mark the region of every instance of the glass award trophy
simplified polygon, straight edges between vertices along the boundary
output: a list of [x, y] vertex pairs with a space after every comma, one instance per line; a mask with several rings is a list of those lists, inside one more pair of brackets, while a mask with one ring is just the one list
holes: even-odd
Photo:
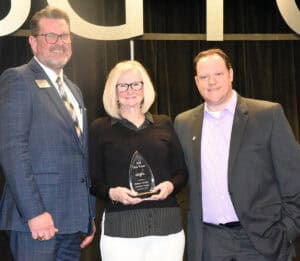
[[152, 195], [157, 193], [158, 192], [153, 192], [153, 190], [155, 186], [155, 181], [151, 168], [148, 164], [147, 162], [141, 154], [137, 151], [136, 150], [131, 159], [131, 161], [129, 169], [129, 181], [130, 189], [136, 193], [136, 197], [140, 197], [142, 198], [149, 197]]

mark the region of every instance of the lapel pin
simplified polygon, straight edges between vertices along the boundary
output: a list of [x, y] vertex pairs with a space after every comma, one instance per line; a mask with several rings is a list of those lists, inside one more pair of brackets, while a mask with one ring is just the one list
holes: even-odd
[[47, 80], [42, 79], [39, 79], [35, 80], [35, 81], [39, 88], [47, 88], [51, 87], [51, 86]]

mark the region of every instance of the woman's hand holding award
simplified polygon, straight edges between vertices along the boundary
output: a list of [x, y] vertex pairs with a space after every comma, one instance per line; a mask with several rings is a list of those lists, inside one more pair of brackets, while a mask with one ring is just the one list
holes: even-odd
[[136, 195], [135, 197], [145, 198], [157, 193], [159, 192], [153, 191], [155, 186], [155, 181], [151, 168], [147, 162], [141, 154], [137, 151], [136, 150], [132, 157], [129, 169], [129, 182], [130, 188]]

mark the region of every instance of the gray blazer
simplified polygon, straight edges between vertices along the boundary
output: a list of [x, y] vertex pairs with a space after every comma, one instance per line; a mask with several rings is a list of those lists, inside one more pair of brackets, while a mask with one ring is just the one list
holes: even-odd
[[[291, 129], [280, 105], [275, 103], [243, 98], [239, 96], [234, 118], [231, 137], [228, 167], [229, 192], [235, 209], [242, 225], [248, 233], [250, 239], [258, 251], [274, 260], [278, 260], [287, 254], [290, 245], [300, 232], [300, 152], [299, 145], [295, 139]], [[203, 104], [195, 108], [178, 115], [175, 120], [175, 128], [181, 142], [185, 155], [186, 162], [189, 170], [189, 200], [188, 223], [188, 261], [200, 261], [202, 256], [202, 237], [201, 164], [200, 160], [201, 136], [204, 108]]]
[[33, 58], [28, 64], [4, 71], [0, 78], [0, 165], [2, 165], [6, 181], [0, 205], [0, 230], [29, 231], [27, 221], [32, 218], [46, 211], [52, 215], [56, 226], [61, 234], [81, 231], [87, 233], [91, 233], [91, 220], [95, 216], [95, 200], [89, 193], [90, 182], [88, 176], [87, 129], [86, 112], [81, 93], [78, 87], [65, 77], [64, 79], [83, 111], [83, 138], [82, 142], [78, 139], [71, 117], [53, 85], [38, 63]]

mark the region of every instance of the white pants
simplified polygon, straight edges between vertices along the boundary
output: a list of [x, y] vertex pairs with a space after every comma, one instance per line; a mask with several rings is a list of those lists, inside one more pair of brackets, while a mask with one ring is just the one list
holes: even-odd
[[[184, 231], [182, 230], [178, 233], [172, 234], [165, 236], [149, 236], [137, 238], [127, 238], [113, 237], [107, 236], [103, 234], [103, 222], [100, 242], [100, 248], [102, 261], [151, 261], [155, 260], [164, 261], [182, 261], [184, 252], [185, 238]], [[104, 214], [103, 216], [103, 220], [104, 222]]]

